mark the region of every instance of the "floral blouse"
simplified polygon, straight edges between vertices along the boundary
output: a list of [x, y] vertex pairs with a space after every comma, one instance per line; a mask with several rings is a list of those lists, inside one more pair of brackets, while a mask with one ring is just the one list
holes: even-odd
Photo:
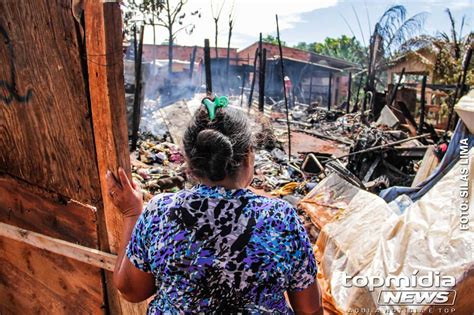
[[138, 220], [127, 248], [127, 255], [132, 263], [142, 271], [153, 273], [156, 280], [157, 293], [148, 308], [148, 314], [207, 313], [251, 313], [255, 314], [270, 313], [293, 313], [284, 298], [283, 292], [303, 290], [315, 282], [317, 269], [309, 239], [294, 208], [285, 201], [258, 196], [246, 189], [235, 190], [200, 185], [172, 194], [163, 194], [153, 197]]

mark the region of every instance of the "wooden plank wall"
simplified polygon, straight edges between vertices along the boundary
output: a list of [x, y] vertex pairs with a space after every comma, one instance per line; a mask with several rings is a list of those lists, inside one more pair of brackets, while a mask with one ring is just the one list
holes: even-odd
[[[126, 116], [123, 65], [121, 14], [119, 4], [110, 2], [100, 3], [95, 0], [85, 0], [84, 4], [87, 63], [89, 83], [89, 91], [97, 159], [97, 164], [102, 190], [103, 210], [98, 212], [99, 226], [99, 234], [102, 250], [116, 253], [118, 249], [123, 223], [119, 210], [115, 208], [106, 192], [106, 184], [105, 175], [108, 169], [115, 173], [120, 165], [130, 175], [130, 158], [128, 152], [128, 136]], [[105, 272], [105, 279], [110, 309], [113, 314], [145, 314], [147, 302], [139, 304], [132, 304], [122, 299], [113, 286], [111, 272]]]
[[4, 96], [0, 98], [0, 170], [22, 179], [28, 182], [84, 203], [96, 203], [100, 198], [100, 194], [88, 100], [82, 61], [83, 57], [80, 52], [83, 39], [78, 36], [78, 25], [72, 13], [71, 1], [0, 1], [0, 85]]
[[[120, 120], [125, 121], [123, 75], [121, 48], [121, 25], [119, 4], [100, 1], [37, 0], [33, 1], [0, 1], [0, 222], [76, 244], [114, 253], [122, 219], [101, 192], [101, 182], [106, 168], [116, 169], [118, 165], [129, 166], [126, 125], [122, 126]], [[0, 237], [0, 314], [62, 314], [141, 313], [144, 306], [136, 307], [126, 304], [111, 284], [111, 272], [10, 239]], [[100, 115], [103, 100], [92, 95], [107, 94], [107, 110], [116, 116], [110, 121]], [[104, 162], [111, 151], [117, 155], [109, 164]], [[93, 127], [99, 126], [104, 118], [105, 127], [95, 131]], [[107, 55], [109, 48], [120, 53], [111, 56]], [[89, 72], [94, 73], [94, 79], [90, 79]], [[114, 107], [114, 100], [118, 100], [118, 106]], [[95, 141], [98, 135], [102, 142]], [[95, 152], [100, 154], [100, 163]], [[95, 44], [100, 47], [94, 52]]]
[[[83, 40], [80, 35], [80, 26], [74, 17], [71, 1], [0, 1], [0, 136], [0, 221], [56, 238], [94, 248], [99, 248], [96, 208], [102, 203], [98, 177], [93, 134], [81, 47]], [[59, 314], [72, 313], [103, 313], [107, 302], [102, 281], [103, 275], [101, 269], [2, 237], [0, 243], [0, 314], [37, 313]]]

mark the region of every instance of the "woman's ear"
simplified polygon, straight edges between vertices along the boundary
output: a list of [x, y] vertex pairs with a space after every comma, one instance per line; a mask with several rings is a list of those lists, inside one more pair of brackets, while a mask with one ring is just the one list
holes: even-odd
[[243, 165], [246, 167], [253, 166], [254, 157], [255, 157], [254, 149], [251, 147], [248, 152], [244, 160], [243, 161]]

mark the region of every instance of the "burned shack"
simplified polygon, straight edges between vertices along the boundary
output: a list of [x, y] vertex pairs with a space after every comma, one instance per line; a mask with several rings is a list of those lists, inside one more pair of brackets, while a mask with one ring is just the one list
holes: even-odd
[[[283, 53], [283, 60], [287, 75], [292, 87], [291, 94], [298, 102], [309, 104], [315, 102], [324, 107], [332, 107], [336, 105], [340, 105], [346, 97], [348, 89], [349, 72], [357, 69], [357, 65], [344, 60], [294, 48], [286, 47], [282, 47]], [[267, 51], [265, 87], [265, 95], [279, 101], [283, 96], [282, 84], [282, 80], [279, 68], [280, 60], [278, 46], [271, 43], [263, 42], [261, 47]], [[251, 66], [248, 56], [254, 56], [259, 46], [259, 41], [237, 52], [238, 53], [240, 64], [247, 67]], [[252, 73], [247, 78], [251, 79]]]

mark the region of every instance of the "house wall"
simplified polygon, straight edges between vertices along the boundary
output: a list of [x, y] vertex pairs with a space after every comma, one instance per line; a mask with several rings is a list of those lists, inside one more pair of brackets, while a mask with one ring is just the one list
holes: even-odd
[[[168, 45], [157, 45], [155, 46], [147, 44], [143, 44], [143, 58], [145, 62], [153, 61], [154, 53], [157, 59], [168, 59]], [[173, 59], [176, 60], [189, 61], [193, 52], [194, 46], [186, 46], [174, 45], [173, 48]], [[197, 47], [195, 61], [198, 62], [204, 58], [204, 51], [203, 47]], [[221, 47], [218, 50], [218, 58], [225, 58], [227, 55], [227, 48]], [[231, 48], [229, 52], [230, 52], [230, 58], [233, 59], [237, 57], [237, 48]], [[211, 52], [211, 58], [216, 58], [215, 48], [211, 47], [210, 54]]]
[[[288, 47], [282, 47], [283, 56], [286, 57], [306, 61], [311, 61], [311, 53], [306, 51], [301, 50]], [[249, 64], [248, 59], [249, 59], [251, 64], [253, 64], [255, 53], [258, 47], [258, 42], [257, 42], [239, 51], [237, 55], [241, 61], [239, 61], [239, 64]], [[262, 48], [267, 48], [267, 58], [272, 58], [280, 55], [278, 46], [268, 43], [262, 42]]]
[[387, 70], [388, 80], [389, 84], [395, 84], [394, 79], [394, 74], [400, 74], [405, 67], [405, 74], [421, 74], [428, 73], [427, 82], [428, 84], [434, 83], [435, 79], [433, 75], [433, 66], [436, 61], [436, 56], [432, 52], [421, 49], [419, 51], [408, 54], [404, 57], [398, 61], [391, 67]]

